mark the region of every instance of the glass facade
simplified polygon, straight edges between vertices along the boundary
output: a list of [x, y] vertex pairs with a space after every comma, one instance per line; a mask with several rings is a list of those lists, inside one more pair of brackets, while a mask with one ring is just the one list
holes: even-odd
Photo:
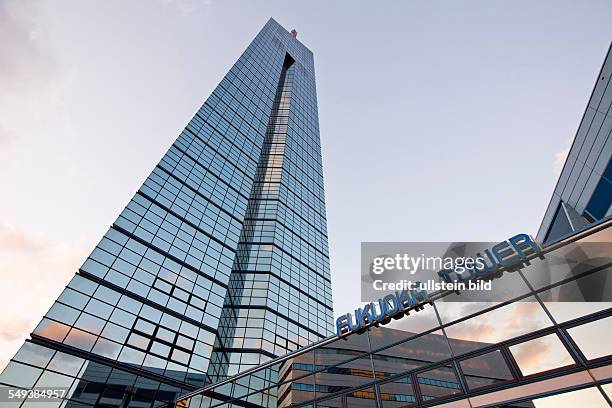
[[546, 243], [551, 243], [602, 220], [612, 217], [612, 83], [612, 45], [606, 55], [575, 137], [537, 235], [537, 239]]
[[[503, 303], [453, 302], [453, 292], [386, 326], [371, 327], [362, 333], [352, 333], [343, 338], [332, 336], [309, 347], [272, 361], [258, 368], [195, 392], [191, 397], [179, 400], [177, 405], [191, 408], [228, 407], [481, 407], [574, 407], [577, 401], [586, 407], [608, 407], [612, 368], [612, 344], [608, 339], [612, 329], [612, 263], [611, 254], [612, 236], [612, 219], [544, 249], [542, 258], [536, 257], [519, 270], [504, 273], [499, 280], [521, 279], [525, 285], [512, 285], [513, 291]], [[538, 265], [578, 252], [584, 253], [585, 262], [578, 268], [557, 269], [554, 278], [538, 276], [545, 270]], [[596, 303], [589, 293], [579, 290], [587, 281], [596, 282], [601, 290]], [[554, 301], [565, 290], [576, 294], [567, 302]]]
[[216, 381], [297, 349], [319, 339], [332, 331], [332, 318], [328, 248], [325, 230], [325, 213], [320, 158], [319, 154], [314, 164], [308, 159], [310, 152], [320, 152], [316, 131], [316, 107], [313, 99], [308, 97], [314, 90], [314, 79], [287, 53], [283, 66], [275, 99], [249, 200], [219, 328], [219, 336], [213, 352], [210, 376]]
[[[333, 326], [324, 196], [313, 57], [310, 51], [271, 18], [181, 133], [24, 344], [0, 376], [0, 392], [10, 389], [55, 388], [64, 390], [60, 399], [47, 400], [47, 406], [130, 406], [147, 407], [175, 400], [178, 396], [328, 336]], [[314, 318], [300, 310], [317, 311]], [[29, 396], [23, 406], [37, 401]], [[22, 402], [11, 401], [12, 406], [20, 406]]]

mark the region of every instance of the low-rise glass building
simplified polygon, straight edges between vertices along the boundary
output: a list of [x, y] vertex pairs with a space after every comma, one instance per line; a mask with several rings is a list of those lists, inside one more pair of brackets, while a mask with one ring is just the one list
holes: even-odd
[[[228, 407], [427, 407], [431, 406], [458, 407], [501, 406], [505, 407], [562, 406], [560, 400], [576, 399], [586, 407], [608, 406], [612, 392], [612, 345], [608, 338], [612, 330], [612, 280], [607, 277], [612, 271], [612, 220], [608, 220], [546, 247], [522, 268], [504, 272], [499, 281], [513, 281], [506, 298], [496, 302], [450, 302], [455, 292], [441, 293], [445, 302], [436, 300], [423, 308], [385, 326], [373, 327], [341, 337], [334, 336], [217, 384], [199, 390], [177, 401], [177, 405], [191, 408]], [[553, 269], [554, 273], [540, 276], [540, 271]], [[600, 293], [594, 293], [583, 288], [598, 288]]]

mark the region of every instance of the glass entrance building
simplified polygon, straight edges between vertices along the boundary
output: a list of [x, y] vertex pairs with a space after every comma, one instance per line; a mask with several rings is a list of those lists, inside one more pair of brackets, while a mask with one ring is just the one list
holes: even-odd
[[[436, 300], [417, 312], [384, 326], [373, 326], [362, 332], [354, 332], [344, 337], [333, 336], [293, 353], [179, 399], [175, 406], [192, 408], [229, 407], [444, 407], [463, 408], [488, 407], [572, 407], [578, 404], [585, 407], [608, 407], [612, 393], [612, 343], [609, 339], [612, 328], [612, 231], [612, 220], [608, 220], [542, 249], [541, 257], [530, 259], [530, 265], [515, 271], [505, 271], [499, 282], [512, 288], [497, 302], [452, 302], [455, 292], [446, 293], [443, 303]], [[553, 275], [540, 276], [541, 264], [547, 262], [555, 266]], [[586, 286], [601, 288], [596, 301], [582, 290]], [[579, 259], [572, 263], [556, 264], [557, 259]]]
[[327, 233], [313, 55], [301, 42], [271, 18], [208, 98], [157, 165], [0, 376], [0, 405], [27, 406], [40, 400], [29, 394], [28, 399], [9, 399], [8, 391], [38, 389], [60, 393], [60, 399], [46, 399], [46, 406], [147, 407], [174, 400], [181, 395], [263, 363], [329, 336], [333, 331]]

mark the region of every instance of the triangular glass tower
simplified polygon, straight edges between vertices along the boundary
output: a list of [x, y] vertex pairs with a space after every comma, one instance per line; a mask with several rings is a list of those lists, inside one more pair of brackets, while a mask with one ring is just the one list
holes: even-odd
[[[21, 406], [23, 399], [8, 399], [9, 390], [51, 391], [56, 398], [47, 398], [45, 407], [130, 406], [147, 407], [174, 400], [179, 395], [279, 356], [333, 333], [333, 323], [323, 181], [313, 54], [291, 34], [271, 18], [189, 123], [122, 212], [1, 375], [0, 386], [10, 406]], [[23, 407], [35, 399], [30, 393]]]

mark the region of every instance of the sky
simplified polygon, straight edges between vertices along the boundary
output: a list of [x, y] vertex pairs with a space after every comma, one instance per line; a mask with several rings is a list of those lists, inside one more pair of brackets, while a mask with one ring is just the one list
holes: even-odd
[[296, 28], [300, 40], [314, 52], [325, 182], [335, 315], [346, 313], [359, 305], [360, 243], [366, 241], [499, 241], [519, 232], [536, 233], [612, 37], [612, 3], [608, 1], [485, 1], [325, 2], [185, 0], [117, 1], [0, 1], [0, 273], [0, 367], [4, 366], [196, 111], [270, 16], [288, 29]]

